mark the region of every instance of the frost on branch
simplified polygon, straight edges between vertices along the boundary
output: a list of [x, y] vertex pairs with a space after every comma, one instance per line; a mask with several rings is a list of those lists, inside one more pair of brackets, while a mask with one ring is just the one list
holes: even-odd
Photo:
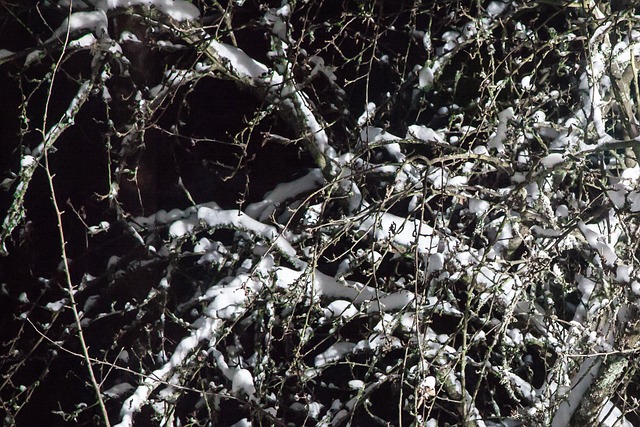
[[[3, 216], [1, 297], [9, 304], [2, 331], [0, 403], [6, 425], [96, 425], [396, 425], [543, 426], [640, 424], [637, 396], [638, 304], [637, 254], [639, 197], [637, 78], [639, 48], [634, 9], [612, 14], [605, 1], [560, 8], [551, 2], [474, 1], [405, 3], [399, 2], [224, 2], [146, 1], [49, 1], [46, 12], [28, 15], [25, 6], [11, 6], [13, 15], [33, 23], [28, 48], [2, 37], [0, 66], [7, 69], [7, 102], [17, 104], [2, 185], [13, 196]], [[59, 249], [64, 242], [72, 287], [65, 284]], [[80, 359], [80, 336], [88, 343], [89, 359]], [[51, 187], [62, 214], [51, 214]], [[87, 363], [98, 382], [87, 388]], [[105, 402], [105, 414], [94, 406], [98, 394]], [[53, 386], [70, 392], [51, 397]]]

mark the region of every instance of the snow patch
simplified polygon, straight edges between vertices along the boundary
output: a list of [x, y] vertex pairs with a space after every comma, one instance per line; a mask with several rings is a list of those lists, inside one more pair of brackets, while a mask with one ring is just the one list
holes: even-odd
[[119, 8], [126, 8], [138, 5], [156, 8], [176, 21], [196, 20], [200, 15], [199, 9], [193, 4], [184, 0], [99, 0], [94, 7], [103, 11]]
[[67, 33], [73, 33], [82, 30], [89, 30], [95, 33], [98, 38], [101, 38], [107, 34], [108, 23], [106, 14], [104, 10], [88, 11], [84, 11], [72, 13], [69, 17], [65, 18], [60, 26], [56, 29], [54, 33], [47, 41], [51, 41], [57, 38], [64, 39]]

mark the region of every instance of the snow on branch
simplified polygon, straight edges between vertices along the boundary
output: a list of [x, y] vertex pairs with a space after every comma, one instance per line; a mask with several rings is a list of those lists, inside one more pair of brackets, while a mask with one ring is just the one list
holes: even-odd
[[282, 204], [288, 200], [296, 198], [300, 194], [317, 189], [324, 182], [321, 169], [313, 169], [307, 174], [297, 179], [290, 182], [278, 184], [273, 190], [265, 194], [262, 201], [250, 204], [245, 210], [248, 215], [260, 221], [265, 221], [275, 211], [276, 207]]
[[[214, 356], [221, 372], [231, 383], [231, 392], [235, 394], [244, 393], [251, 400], [256, 400], [253, 375], [246, 369], [229, 367], [220, 351], [215, 348], [217, 342], [224, 330], [225, 323], [243, 317], [251, 306], [253, 298], [266, 288], [274, 286], [284, 289], [306, 287], [310, 284], [309, 294], [316, 297], [345, 298], [357, 304], [368, 302], [368, 312], [393, 311], [402, 309], [413, 303], [415, 295], [405, 290], [392, 294], [386, 294], [371, 287], [354, 282], [341, 282], [318, 271], [299, 271], [276, 265], [272, 256], [264, 254], [251, 273], [240, 273], [231, 280], [225, 278], [207, 290], [200, 300], [209, 302], [201, 315], [192, 325], [193, 331], [179, 342], [168, 362], [159, 368], [144, 376], [144, 380], [124, 402], [121, 411], [121, 421], [116, 427], [132, 427], [134, 415], [150, 402], [151, 396], [157, 388], [168, 383], [179, 389], [181, 378], [174, 377], [186, 363], [196, 354], [201, 343], [208, 342], [209, 350]], [[273, 230], [244, 215], [239, 217], [237, 211], [223, 211], [201, 206], [198, 210], [198, 217], [210, 226], [241, 227], [262, 235], [270, 235]], [[188, 220], [179, 219], [171, 224], [172, 234], [177, 237], [185, 234], [190, 227]], [[207, 257], [209, 253], [200, 253], [202, 257]], [[282, 247], [286, 252], [288, 247], [285, 243]], [[149, 217], [144, 222], [149, 223]]]
[[[146, 375], [144, 380], [136, 389], [133, 394], [124, 401], [121, 411], [121, 421], [116, 427], [126, 427], [133, 426], [133, 416], [148, 404], [151, 394], [160, 386], [164, 384], [184, 365], [193, 357], [202, 341], [208, 341], [210, 346], [214, 347], [225, 325], [225, 320], [240, 317], [246, 312], [252, 294], [259, 292], [264, 283], [250, 277], [246, 274], [240, 274], [230, 283], [223, 282], [215, 285], [206, 292], [214, 298], [204, 311], [203, 315], [193, 323], [194, 330], [179, 342], [169, 360], [161, 367]], [[238, 390], [248, 390], [247, 385], [248, 381], [244, 380], [242, 386], [232, 377], [234, 388]], [[227, 368], [222, 371], [228, 376]]]
[[[307, 145], [317, 164], [323, 171], [327, 178], [335, 177], [339, 170], [336, 164], [337, 151], [330, 145], [328, 136], [325, 130], [327, 126], [312, 108], [308, 96], [296, 86], [296, 82], [292, 79], [291, 64], [287, 64], [287, 74], [284, 75], [247, 55], [242, 49], [214, 40], [209, 40], [202, 49], [207, 57], [213, 64], [214, 69], [232, 79], [257, 91], [259, 97], [278, 107], [283, 118], [306, 138]], [[177, 29], [185, 41], [192, 45], [200, 46], [209, 38], [205, 33], [192, 26], [185, 29]]]
[[252, 233], [268, 241], [273, 242], [273, 246], [297, 267], [303, 268], [306, 264], [297, 257], [296, 251], [283, 235], [278, 232], [275, 227], [264, 224], [256, 220], [239, 210], [224, 210], [217, 208], [202, 206], [186, 218], [178, 220], [172, 223], [169, 228], [169, 234], [171, 238], [179, 239], [191, 234], [198, 230], [198, 227], [203, 225], [212, 229], [228, 228]]
[[95, 8], [104, 11], [121, 8], [126, 8], [139, 5], [151, 8], [155, 8], [175, 21], [180, 22], [194, 20], [200, 17], [200, 11], [197, 6], [188, 1], [182, 0], [94, 0]]
[[[117, 313], [136, 317], [136, 326], [118, 324], [116, 334], [130, 333], [138, 357], [150, 364], [136, 368], [139, 384], [125, 379], [103, 393], [112, 399], [122, 399], [120, 427], [132, 426], [147, 408], [164, 424], [185, 422], [180, 413], [196, 390], [202, 400], [193, 406], [194, 418], [220, 416], [221, 403], [238, 408], [227, 424], [245, 425], [258, 419], [295, 424], [293, 413], [318, 425], [356, 424], [398, 414], [374, 414], [367, 401], [398, 387], [397, 413], [418, 425], [435, 426], [445, 418], [460, 424], [490, 426], [497, 423], [565, 426], [578, 420], [628, 425], [620, 401], [611, 398], [632, 375], [626, 356], [637, 342], [626, 327], [640, 291], [635, 263], [640, 167], [628, 165], [640, 142], [624, 125], [638, 125], [631, 99], [640, 50], [637, 33], [624, 34], [616, 17], [600, 13], [605, 4], [589, 1], [573, 11], [590, 21], [580, 26], [532, 26], [522, 16], [543, 20], [539, 2], [479, 1], [473, 15], [455, 2], [431, 9], [435, 17], [449, 8], [466, 13], [442, 15], [443, 25], [428, 24], [411, 9], [400, 9], [393, 23], [374, 7], [348, 10], [356, 19], [346, 22], [340, 13], [308, 35], [315, 23], [313, 2], [283, 3], [277, 8], [253, 10], [249, 28], [239, 25], [250, 13], [238, 2], [229, 5], [229, 17], [207, 16], [200, 22], [195, 3], [178, 0], [95, 0], [81, 12], [79, 2], [46, 43], [57, 46], [62, 35], [85, 33], [65, 46], [93, 53], [92, 72], [104, 66], [99, 78], [107, 80], [114, 64], [113, 101], [102, 90], [106, 114], [99, 117], [110, 186], [109, 209], [115, 206], [123, 227], [84, 224], [89, 250], [102, 238], [127, 236], [113, 255], [86, 264], [106, 265], [103, 276], [78, 292], [89, 330], [92, 322]], [[255, 116], [262, 118], [277, 110], [316, 164], [287, 165], [286, 178], [266, 179], [248, 163], [246, 192], [252, 201], [244, 211], [212, 202], [197, 203], [204, 194], [224, 200], [217, 188], [193, 191], [191, 179], [204, 186], [214, 185], [198, 173], [182, 175], [184, 165], [221, 165], [227, 152], [201, 153], [188, 144], [223, 140], [233, 133], [221, 113], [216, 131], [186, 115], [207, 95], [179, 89], [203, 77], [231, 80], [265, 102]], [[145, 158], [133, 158], [147, 131], [174, 139], [177, 173], [171, 176], [193, 205], [172, 209], [173, 195], [159, 202], [165, 209], [137, 219], [126, 201], [124, 180], [129, 180], [142, 205], [147, 189], [127, 176], [143, 170]], [[22, 217], [25, 193], [41, 159], [74, 120], [97, 83], [83, 80], [65, 115], [22, 157], [13, 203], [0, 234], [3, 244]], [[133, 62], [122, 39], [160, 57], [153, 88], [132, 78]], [[232, 34], [242, 27], [265, 33], [272, 46], [262, 63]], [[267, 121], [254, 120], [236, 134], [253, 144], [258, 133], [272, 134]], [[109, 35], [113, 21], [136, 5], [125, 33]], [[560, 76], [548, 58], [566, 61], [572, 77]], [[153, 279], [130, 291], [128, 279], [140, 279], [126, 268]], [[273, 155], [268, 145], [241, 155]], [[325, 108], [338, 116], [330, 134]], [[53, 313], [65, 301], [41, 303]], [[346, 101], [339, 80], [357, 97]], [[94, 51], [114, 55], [102, 64]], [[513, 39], [495, 40], [498, 33], [514, 35]], [[368, 373], [359, 377], [365, 357]], [[584, 41], [584, 52], [572, 48]], [[27, 294], [14, 298], [24, 305]], [[228, 44], [217, 34], [229, 34]]]
[[24, 200], [31, 180], [44, 155], [50, 150], [58, 139], [69, 127], [73, 126], [75, 117], [90, 96], [95, 84], [90, 80], [86, 80], [80, 86], [61, 119], [50, 128], [44, 135], [42, 142], [28, 154], [23, 155], [20, 162], [20, 171], [17, 179], [18, 183], [15, 189], [13, 199], [10, 207], [3, 221], [0, 231], [0, 255], [7, 255], [6, 242], [11, 233], [24, 217]]

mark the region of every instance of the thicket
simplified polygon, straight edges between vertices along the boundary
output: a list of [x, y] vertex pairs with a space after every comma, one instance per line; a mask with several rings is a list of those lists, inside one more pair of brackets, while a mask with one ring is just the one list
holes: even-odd
[[0, 273], [0, 409], [3, 425], [236, 426], [260, 425], [533, 426], [640, 425], [637, 359], [639, 333], [637, 262], [640, 212], [638, 115], [639, 17], [633, 2], [557, 1], [255, 1], [62, 1], [0, 2], [1, 167], [3, 188]]

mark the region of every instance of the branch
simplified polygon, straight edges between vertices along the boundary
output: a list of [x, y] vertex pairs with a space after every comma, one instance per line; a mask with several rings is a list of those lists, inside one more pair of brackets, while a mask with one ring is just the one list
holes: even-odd
[[73, 125], [76, 116], [89, 97], [94, 86], [93, 80], [86, 80], [81, 85], [75, 97], [73, 98], [63, 116], [44, 136], [43, 141], [34, 149], [30, 155], [23, 155], [20, 162], [20, 170], [18, 178], [18, 183], [15, 190], [12, 203], [4, 219], [0, 233], [0, 255], [4, 256], [8, 255], [6, 244], [7, 239], [25, 216], [24, 201], [31, 180], [44, 155], [51, 149], [57, 140], [64, 132], [67, 129]]
[[316, 163], [323, 171], [326, 178], [330, 180], [338, 175], [340, 170], [337, 164], [337, 153], [329, 143], [328, 136], [324, 130], [329, 126], [315, 114], [311, 107], [311, 103], [306, 94], [297, 87], [291, 76], [291, 64], [287, 62], [287, 77], [250, 57], [241, 49], [214, 40], [206, 41], [211, 37], [201, 28], [197, 27], [195, 23], [191, 22], [188, 27], [177, 27], [175, 23], [171, 23], [171, 28], [179, 34], [185, 42], [199, 49], [212, 62], [212, 70], [220, 73], [227, 78], [253, 90], [259, 98], [277, 106], [281, 115], [296, 131], [304, 136], [304, 140]]

